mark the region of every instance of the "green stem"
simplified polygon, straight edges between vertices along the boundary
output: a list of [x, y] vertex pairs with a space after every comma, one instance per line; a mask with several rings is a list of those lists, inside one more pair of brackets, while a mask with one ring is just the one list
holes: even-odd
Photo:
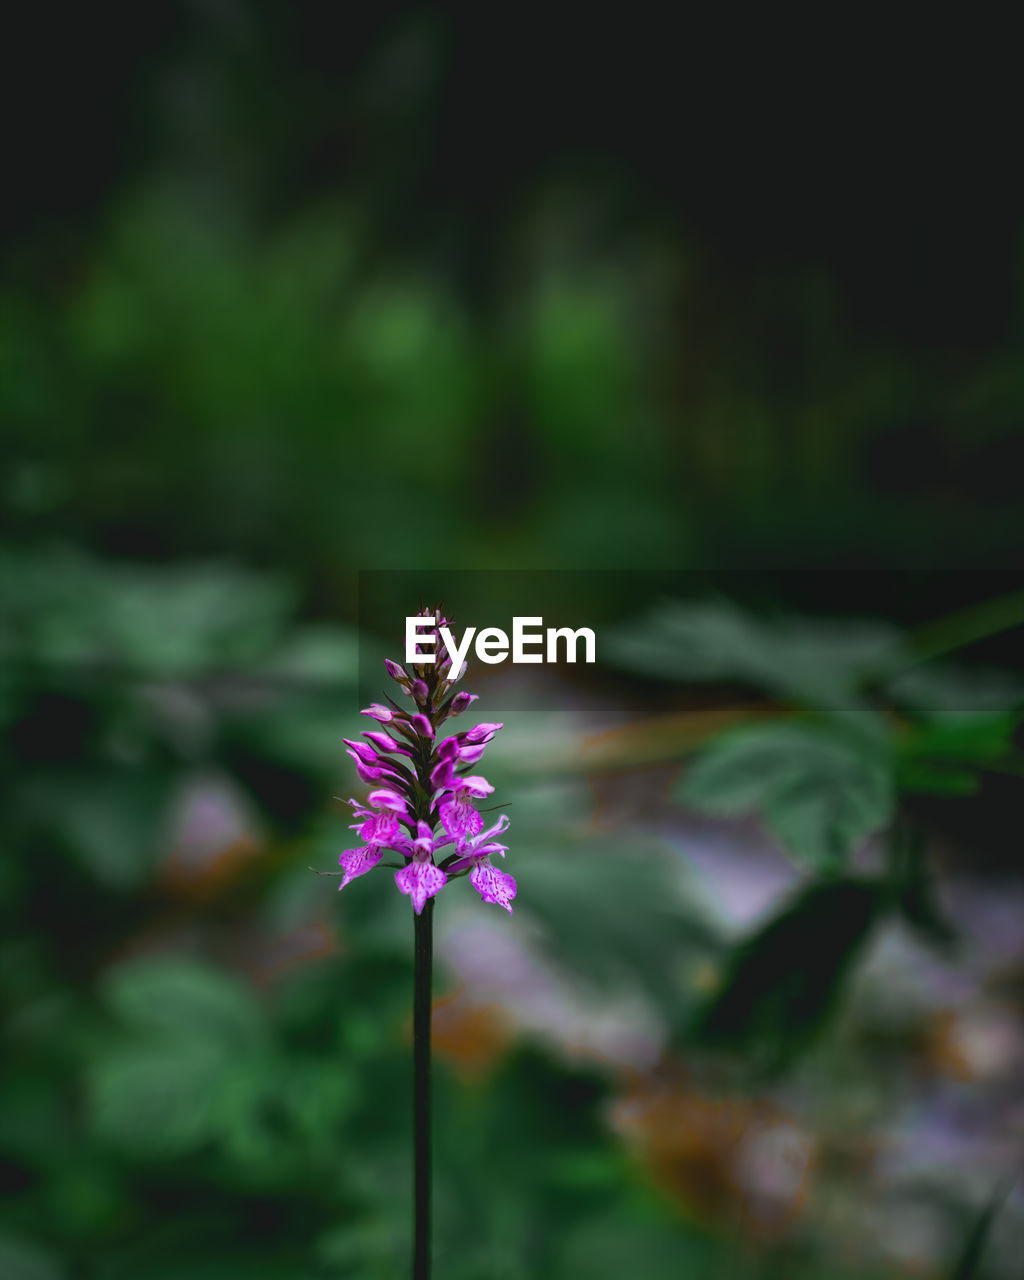
[[420, 915], [414, 915], [413, 1063], [413, 1111], [414, 1145], [413, 1190], [414, 1210], [412, 1280], [429, 1280], [431, 1270], [430, 1247], [431, 1225], [431, 1003], [434, 898], [428, 898]]
[[889, 676], [954, 652], [982, 639], [1024, 625], [1024, 591], [1019, 590], [986, 600], [923, 626], [910, 634], [908, 651], [894, 662], [891, 670], [886, 670], [884, 674]]

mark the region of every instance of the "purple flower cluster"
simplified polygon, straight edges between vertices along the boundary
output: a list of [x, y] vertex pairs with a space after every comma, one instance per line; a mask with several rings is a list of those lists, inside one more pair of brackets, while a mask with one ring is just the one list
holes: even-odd
[[[514, 878], [491, 864], [491, 857], [508, 849], [495, 840], [509, 825], [505, 815], [488, 828], [474, 803], [494, 791], [485, 777], [470, 773], [502, 723], [483, 723], [443, 738], [439, 734], [444, 722], [464, 712], [478, 696], [454, 689], [466, 669], [453, 673], [447, 654], [437, 662], [405, 668], [388, 659], [386, 669], [416, 708], [409, 712], [388, 696], [386, 705], [375, 703], [361, 712], [379, 725], [362, 735], [368, 742], [344, 740], [361, 779], [373, 787], [365, 803], [350, 799], [363, 845], [343, 852], [338, 859], [344, 873], [339, 888], [378, 865], [387, 850], [399, 854], [405, 861], [394, 877], [400, 891], [409, 895], [416, 913], [451, 880], [466, 874], [483, 899], [510, 910], [517, 890]], [[419, 615], [434, 619], [434, 630], [449, 623], [437, 610], [425, 609]], [[435, 652], [443, 651], [435, 638]]]

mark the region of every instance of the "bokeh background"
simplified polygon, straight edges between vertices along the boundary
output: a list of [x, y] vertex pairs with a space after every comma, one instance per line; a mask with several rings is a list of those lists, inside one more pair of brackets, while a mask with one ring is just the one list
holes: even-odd
[[[598, 669], [524, 677], [471, 669], [484, 719], [504, 721], [487, 772], [512, 807], [510, 869], [522, 888], [511, 920], [457, 884], [438, 910], [437, 1271], [457, 1277], [773, 1277], [1016, 1276], [1024, 1225], [1018, 1174], [1024, 1122], [1024, 884], [1019, 857], [1024, 270], [1013, 42], [951, 26], [813, 28], [735, 15], [502, 16], [476, 5], [329, 6], [306, 0], [156, 0], [26, 9], [9, 20], [3, 81], [6, 191], [0, 210], [0, 704], [3, 1059], [0, 1065], [0, 1274], [7, 1280], [393, 1277], [404, 1273], [408, 1226], [409, 908], [381, 873], [338, 894], [322, 876], [350, 837], [335, 796], [359, 793], [340, 740], [355, 733], [368, 649], [398, 656], [400, 619], [434, 591], [488, 620], [525, 592], [551, 618], [573, 601], [609, 635]], [[719, 733], [795, 720], [828, 738], [804, 758], [805, 804], [796, 818], [753, 790], [724, 797], [707, 778]]]

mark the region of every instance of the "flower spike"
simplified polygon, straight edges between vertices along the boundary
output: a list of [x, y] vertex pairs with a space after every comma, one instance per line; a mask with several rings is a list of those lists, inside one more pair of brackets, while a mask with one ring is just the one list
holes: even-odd
[[[453, 877], [465, 874], [482, 898], [509, 911], [518, 888], [513, 877], [491, 865], [491, 857], [505, 854], [507, 847], [494, 839], [509, 826], [505, 814], [487, 829], [476, 804], [495, 789], [482, 775], [461, 776], [457, 770], [477, 763], [503, 724], [487, 721], [439, 740], [438, 731], [445, 719], [464, 713], [478, 696], [451, 688], [466, 672], [465, 662], [454, 672], [447, 657], [436, 663], [414, 663], [408, 668], [388, 659], [384, 665], [398, 687], [396, 696], [413, 700], [410, 711], [389, 695], [360, 712], [385, 727], [362, 733], [367, 741], [343, 740], [360, 778], [372, 788], [365, 802], [349, 800], [362, 847], [341, 852], [342, 887], [376, 867], [388, 850], [403, 861], [395, 875], [396, 888], [408, 897], [417, 916]], [[422, 609], [419, 616], [433, 619], [433, 632], [449, 623], [440, 610]]]

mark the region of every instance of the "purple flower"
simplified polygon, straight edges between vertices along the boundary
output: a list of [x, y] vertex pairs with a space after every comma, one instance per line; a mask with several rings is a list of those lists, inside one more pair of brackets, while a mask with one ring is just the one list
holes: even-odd
[[440, 818], [445, 831], [455, 839], [458, 848], [462, 848], [466, 842], [482, 831], [485, 822], [471, 802], [493, 792], [493, 786], [480, 776], [461, 777], [439, 806]]
[[380, 789], [371, 792], [367, 802], [372, 808], [381, 812], [372, 812], [354, 800], [350, 801], [356, 816], [363, 820], [353, 825], [367, 845], [389, 847], [400, 837], [400, 819], [408, 819], [408, 809], [406, 799], [397, 792], [387, 789]]
[[396, 884], [401, 892], [410, 896], [415, 912], [420, 915], [428, 898], [435, 896], [447, 882], [447, 875], [430, 860], [429, 855], [421, 856], [417, 853], [407, 865], [395, 874]]
[[470, 882], [485, 901], [502, 906], [511, 914], [513, 909], [510, 904], [517, 892], [516, 881], [512, 876], [492, 866], [488, 859], [485, 858], [476, 863], [469, 875]]
[[493, 837], [504, 831], [508, 825], [508, 818], [503, 814], [492, 827], [480, 832], [465, 845], [462, 857], [450, 864], [450, 872], [457, 873], [469, 867], [469, 880], [484, 900], [502, 906], [512, 914], [511, 901], [517, 894], [516, 881], [512, 876], [494, 867], [489, 859], [499, 853], [503, 858], [508, 846], [494, 842]]
[[380, 789], [369, 793], [368, 802], [375, 807], [390, 809], [404, 816], [408, 816], [408, 803], [405, 797], [396, 790], [386, 789]]
[[339, 886], [339, 890], [343, 888], [352, 880], [369, 871], [378, 863], [383, 855], [383, 848], [376, 846], [368, 846], [342, 852], [338, 861], [345, 872]]
[[[407, 668], [389, 660], [385, 663], [389, 674], [415, 705], [410, 712], [375, 702], [361, 712], [389, 728], [363, 733], [368, 742], [344, 740], [359, 777], [372, 788], [365, 802], [350, 800], [362, 847], [343, 851], [338, 859], [343, 872], [340, 888], [374, 868], [389, 851], [403, 862], [394, 875], [398, 890], [409, 897], [416, 914], [452, 879], [466, 875], [483, 899], [511, 911], [510, 902], [517, 892], [514, 878], [493, 866], [490, 859], [508, 849], [494, 840], [509, 824], [505, 814], [487, 830], [475, 803], [493, 791], [492, 785], [480, 775], [466, 775], [462, 769], [477, 762], [502, 724], [490, 721], [438, 741], [438, 730], [445, 720], [466, 710], [477, 699], [475, 694], [454, 691], [452, 686], [465, 672], [465, 662], [455, 674], [448, 659], [435, 663], [413, 663]], [[423, 610], [421, 616], [433, 618], [435, 627], [448, 624], [439, 611]]]

